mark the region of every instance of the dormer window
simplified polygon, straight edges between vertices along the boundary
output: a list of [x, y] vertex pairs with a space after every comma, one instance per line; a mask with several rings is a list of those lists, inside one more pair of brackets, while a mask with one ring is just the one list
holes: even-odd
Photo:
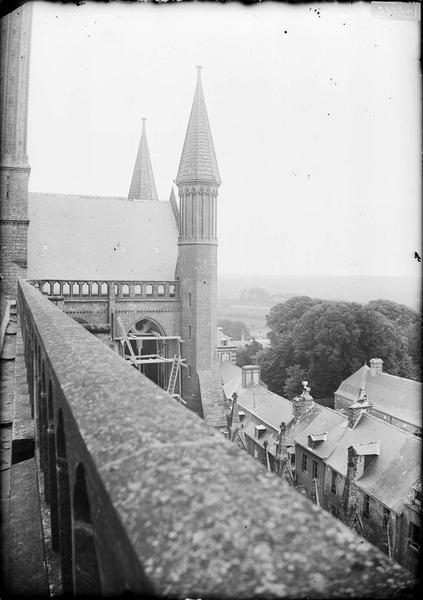
[[263, 425], [256, 425], [255, 428], [255, 437], [258, 439], [260, 439], [265, 432], [267, 428]]
[[247, 414], [243, 411], [239, 411], [238, 414], [240, 421], [241, 421], [245, 418], [245, 414]]
[[327, 436], [328, 436], [327, 432], [323, 432], [321, 433], [309, 434], [308, 437], [308, 445], [310, 448], [314, 448], [323, 442], [327, 440]]

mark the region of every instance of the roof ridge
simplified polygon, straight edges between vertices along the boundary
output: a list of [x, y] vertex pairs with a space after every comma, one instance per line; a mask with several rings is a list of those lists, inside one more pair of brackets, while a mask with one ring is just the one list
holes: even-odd
[[378, 373], [376, 377], [382, 376], [386, 376], [392, 378], [394, 378], [401, 381], [414, 383], [417, 384], [422, 385], [422, 382], [412, 379], [408, 378], [382, 371], [381, 373]]

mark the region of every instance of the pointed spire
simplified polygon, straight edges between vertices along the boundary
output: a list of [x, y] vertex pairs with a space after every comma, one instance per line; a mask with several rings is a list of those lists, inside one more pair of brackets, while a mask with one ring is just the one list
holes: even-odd
[[196, 181], [213, 183], [219, 185], [221, 182], [214, 149], [207, 113], [201, 81], [201, 67], [197, 66], [198, 71], [196, 88], [184, 144], [176, 181], [177, 184]]
[[145, 120], [143, 117], [142, 133], [135, 164], [128, 199], [136, 201], [140, 201], [144, 200], [151, 201], [157, 201], [158, 199], [156, 187], [152, 168], [146, 133]]

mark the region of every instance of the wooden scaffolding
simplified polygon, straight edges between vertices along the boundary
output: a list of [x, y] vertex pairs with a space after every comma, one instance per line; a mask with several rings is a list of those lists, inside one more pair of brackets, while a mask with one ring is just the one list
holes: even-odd
[[[182, 339], [178, 336], [144, 335], [140, 335], [130, 332], [125, 337], [117, 338], [121, 344], [121, 351], [123, 358], [132, 364], [138, 370], [142, 371], [144, 366], [149, 365], [165, 365], [164, 373], [164, 377], [160, 385], [174, 398], [183, 404], [187, 403], [182, 399], [181, 388], [181, 367], [186, 367], [185, 360], [181, 356], [181, 345]], [[143, 341], [156, 342], [156, 352], [149, 354], [142, 354]], [[173, 357], [166, 356], [167, 342], [172, 340], [176, 341], [176, 348]]]

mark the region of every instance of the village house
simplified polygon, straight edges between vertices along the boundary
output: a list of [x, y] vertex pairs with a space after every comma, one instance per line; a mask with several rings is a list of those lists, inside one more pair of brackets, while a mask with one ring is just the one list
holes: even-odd
[[417, 555], [421, 541], [421, 508], [419, 504], [419, 489], [421, 442], [419, 438], [368, 413], [371, 406], [364, 396], [347, 408], [348, 416], [327, 408], [305, 429], [299, 432], [295, 440], [297, 472], [296, 483], [303, 486], [307, 496], [314, 498], [317, 486], [320, 505], [354, 529], [361, 535], [413, 572], [417, 570]]
[[221, 374], [227, 400], [234, 399], [239, 420], [232, 423], [232, 436], [242, 440], [245, 450], [269, 470], [280, 475], [298, 490], [341, 520], [412, 572], [416, 573], [421, 542], [421, 496], [420, 469], [421, 441], [418, 437], [371, 414], [365, 388], [359, 388], [359, 397], [343, 411], [337, 411], [320, 405], [313, 401], [305, 381], [303, 393], [292, 402], [268, 390], [260, 380], [260, 368], [252, 364], [241, 368], [228, 363], [222, 363]]
[[284, 478], [293, 485], [295, 478], [295, 437], [299, 431], [306, 427], [321, 410], [321, 406], [313, 402], [312, 397], [306, 392], [293, 402], [270, 391], [260, 378], [260, 367], [256, 365], [246, 365], [241, 368], [229, 363], [222, 363], [220, 372], [227, 401], [234, 404], [233, 417], [228, 429], [232, 432], [232, 438], [239, 442], [249, 454], [261, 462], [268, 470], [273, 472], [284, 473]]
[[236, 355], [237, 347], [234, 343], [231, 337], [225, 334], [222, 327], [217, 327], [216, 345], [218, 362], [221, 364], [223, 362], [228, 361], [232, 363], [236, 363]]
[[355, 402], [361, 387], [365, 385], [367, 397], [371, 405], [367, 412], [379, 418], [404, 430], [421, 436], [422, 410], [421, 400], [422, 386], [420, 382], [389, 374], [383, 371], [383, 360], [379, 358], [373, 358], [370, 362], [370, 367], [366, 364], [359, 369], [342, 382], [335, 393], [335, 409], [340, 410], [346, 409], [350, 404]]

